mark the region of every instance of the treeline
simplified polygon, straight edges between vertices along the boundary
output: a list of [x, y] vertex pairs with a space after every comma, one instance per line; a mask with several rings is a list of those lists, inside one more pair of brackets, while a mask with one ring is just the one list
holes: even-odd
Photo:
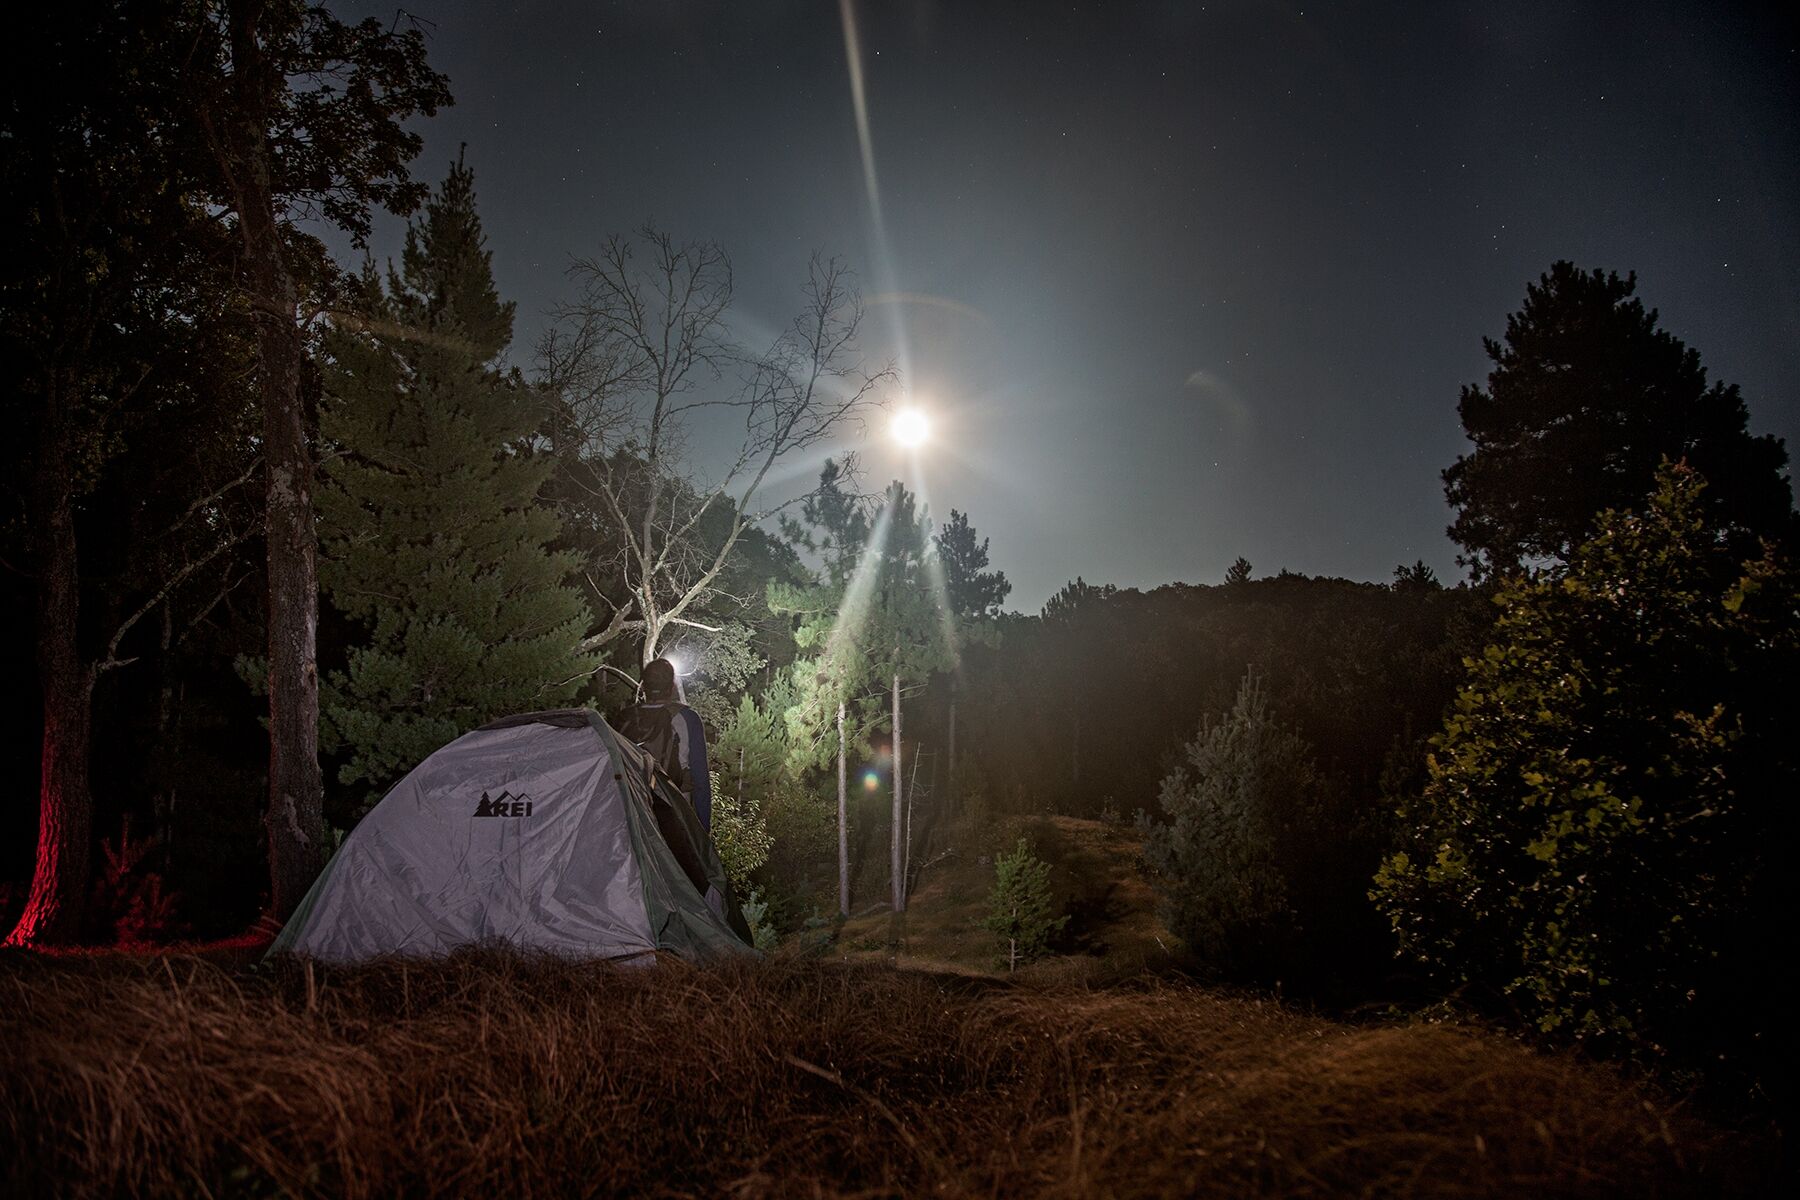
[[1489, 618], [1487, 597], [1469, 588], [1446, 589], [1424, 568], [1406, 568], [1392, 586], [1281, 573], [1254, 580], [1246, 577], [1220, 585], [1170, 585], [1144, 593], [1073, 582], [1049, 602], [1040, 618], [1010, 620], [997, 648], [972, 648], [965, 667], [967, 777], [962, 785], [1005, 812], [1051, 811], [1129, 821], [1141, 811], [1155, 817], [1163, 780], [1182, 767], [1185, 747], [1204, 723], [1230, 711], [1247, 673], [1257, 678], [1268, 703], [1308, 744], [1320, 770], [1316, 806], [1289, 852], [1305, 854], [1292, 873], [1319, 896], [1308, 908], [1305, 943], [1268, 965], [1272, 977], [1301, 984], [1349, 977], [1363, 987], [1389, 970], [1388, 935], [1363, 895], [1392, 834], [1392, 799], [1420, 769], [1426, 739], [1435, 731], [1462, 675], [1461, 657], [1474, 649]]

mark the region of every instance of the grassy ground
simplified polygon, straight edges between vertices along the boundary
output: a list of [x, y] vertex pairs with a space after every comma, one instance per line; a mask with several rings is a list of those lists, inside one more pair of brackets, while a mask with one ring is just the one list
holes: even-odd
[[[1034, 853], [1049, 864], [1054, 902], [1072, 919], [1055, 947], [1064, 955], [1087, 963], [1061, 963], [1049, 970], [1090, 970], [1114, 976], [1171, 963], [1174, 942], [1155, 914], [1155, 897], [1136, 866], [1142, 841], [1130, 826], [1061, 816], [1001, 820], [982, 827], [958, 828], [948, 840], [956, 849], [926, 857], [902, 927], [896, 928], [885, 908], [847, 922], [834, 950], [841, 957], [964, 972], [987, 972], [996, 968], [998, 949], [993, 935], [982, 928], [995, 875], [994, 854], [1011, 850], [1021, 835], [1032, 844]], [[895, 958], [888, 945], [897, 933], [903, 952]]]
[[1356, 1027], [1183, 985], [1149, 982], [1102, 988], [902, 970], [879, 964], [783, 959], [702, 969], [671, 962], [636, 970], [476, 953], [442, 963], [250, 972], [184, 956], [40, 956], [0, 955], [0, 1188], [8, 1195], [680, 1195], [1717, 1196], [1771, 1191], [1763, 1147], [1712, 1127], [1590, 1065], [1537, 1054], [1473, 1029], [1426, 1025]]

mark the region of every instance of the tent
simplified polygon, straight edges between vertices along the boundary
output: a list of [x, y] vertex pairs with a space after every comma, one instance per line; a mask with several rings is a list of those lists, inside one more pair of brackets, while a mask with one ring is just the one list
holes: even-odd
[[269, 950], [331, 961], [357, 961], [384, 955], [435, 956], [466, 945], [500, 943], [588, 958], [622, 959], [669, 951], [691, 960], [722, 953], [750, 953], [750, 933], [732, 897], [717, 855], [686, 798], [640, 749], [619, 735], [592, 709], [563, 709], [504, 718], [472, 731], [434, 752], [399, 782], [351, 831]]

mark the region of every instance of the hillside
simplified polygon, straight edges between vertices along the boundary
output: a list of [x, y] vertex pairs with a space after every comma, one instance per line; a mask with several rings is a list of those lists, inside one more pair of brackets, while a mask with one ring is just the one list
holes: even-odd
[[899, 936], [901, 951], [896, 957], [889, 947], [893, 926], [885, 906], [847, 921], [837, 940], [836, 954], [853, 960], [894, 958], [897, 964], [984, 973], [997, 969], [994, 936], [982, 929], [995, 876], [994, 858], [1025, 836], [1037, 856], [1049, 864], [1052, 894], [1071, 919], [1053, 946], [1065, 959], [1059, 970], [1111, 974], [1169, 962], [1175, 943], [1155, 915], [1155, 897], [1136, 867], [1142, 841], [1130, 825], [1062, 816], [1005, 819], [981, 826], [965, 825], [952, 829], [943, 840], [947, 848], [924, 856]]

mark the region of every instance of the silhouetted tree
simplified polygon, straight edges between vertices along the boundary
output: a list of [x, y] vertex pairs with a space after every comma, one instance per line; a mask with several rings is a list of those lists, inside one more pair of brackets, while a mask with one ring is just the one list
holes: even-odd
[[[989, 563], [989, 539], [978, 537], [966, 514], [952, 508], [949, 521], [934, 534], [936, 553], [944, 575], [946, 596], [960, 639], [973, 637], [985, 642], [993, 641], [993, 622], [1012, 587], [1003, 572], [986, 570]], [[958, 705], [962, 673], [960, 659], [950, 672], [947, 728], [946, 733], [947, 797], [952, 806], [959, 800], [959, 776], [957, 734]]]
[[1250, 581], [1253, 569], [1251, 563], [1246, 558], [1239, 556], [1228, 569], [1224, 579], [1225, 583], [1229, 585], [1246, 583]]
[[1055, 691], [1066, 706], [1064, 720], [1069, 731], [1070, 782], [1078, 786], [1082, 778], [1082, 749], [1084, 716], [1089, 706], [1089, 693], [1104, 668], [1098, 651], [1106, 619], [1104, 609], [1118, 591], [1115, 585], [1089, 585], [1079, 576], [1052, 596], [1041, 611], [1041, 620], [1046, 629], [1062, 634], [1065, 642], [1072, 641], [1077, 653], [1052, 652], [1050, 673]]
[[1432, 568], [1421, 560], [1416, 560], [1412, 566], [1399, 565], [1395, 568], [1393, 588], [1397, 591], [1430, 591], [1443, 587]]
[[943, 571], [947, 596], [952, 613], [959, 618], [994, 616], [1013, 588], [1003, 572], [986, 570], [989, 563], [989, 538], [976, 539], [977, 534], [965, 513], [952, 509], [947, 523], [934, 534], [937, 555]]
[[[1546, 561], [1561, 561], [1591, 533], [1601, 510], [1637, 508], [1651, 491], [1660, 460], [1685, 460], [1714, 483], [1704, 505], [1707, 520], [1717, 528], [1786, 539], [1793, 531], [1792, 497], [1783, 471], [1788, 459], [1780, 439], [1747, 433], [1747, 411], [1736, 385], [1708, 384], [1698, 353], [1657, 326], [1657, 313], [1634, 298], [1636, 276], [1580, 269], [1561, 260], [1528, 289], [1522, 310], [1509, 316], [1503, 343], [1483, 338], [1492, 367], [1486, 389], [1471, 384], [1462, 389], [1459, 411], [1473, 449], [1444, 472], [1445, 493], [1457, 516], [1448, 533], [1465, 550], [1460, 559], [1479, 578]], [[1739, 549], [1754, 553], [1754, 536], [1738, 540]]]
[[302, 0], [212, 0], [195, 8], [200, 17], [192, 50], [193, 106], [217, 160], [219, 201], [231, 212], [239, 238], [243, 302], [255, 321], [265, 467], [270, 716], [269, 841], [272, 915], [283, 919], [297, 905], [325, 860], [322, 784], [318, 759], [317, 582], [313, 492], [314, 465], [302, 395], [302, 283], [330, 274], [318, 240], [296, 230], [295, 215], [313, 213], [365, 243], [374, 205], [395, 213], [411, 212], [427, 190], [406, 172], [422, 141], [406, 122], [451, 102], [445, 79], [428, 67], [421, 33], [371, 18], [353, 26]]
[[[21, 557], [34, 582], [34, 655], [43, 721], [39, 759], [37, 852], [26, 906], [9, 942], [64, 942], [79, 935], [92, 851], [90, 773], [93, 696], [99, 679], [139, 657], [125, 642], [144, 617], [160, 611], [171, 645], [209, 608], [245, 530], [232, 495], [251, 475], [256, 456], [242, 420], [249, 398], [237, 379], [246, 351], [230, 298], [230, 230], [194, 198], [211, 184], [210, 157], [184, 112], [183, 57], [193, 38], [184, 14], [163, 5], [74, 3], [18, 10], [0, 71], [0, 220], [10, 232], [0, 290], [0, 360], [12, 421], [9, 479], [19, 483]], [[95, 535], [113, 553], [93, 555]]]

